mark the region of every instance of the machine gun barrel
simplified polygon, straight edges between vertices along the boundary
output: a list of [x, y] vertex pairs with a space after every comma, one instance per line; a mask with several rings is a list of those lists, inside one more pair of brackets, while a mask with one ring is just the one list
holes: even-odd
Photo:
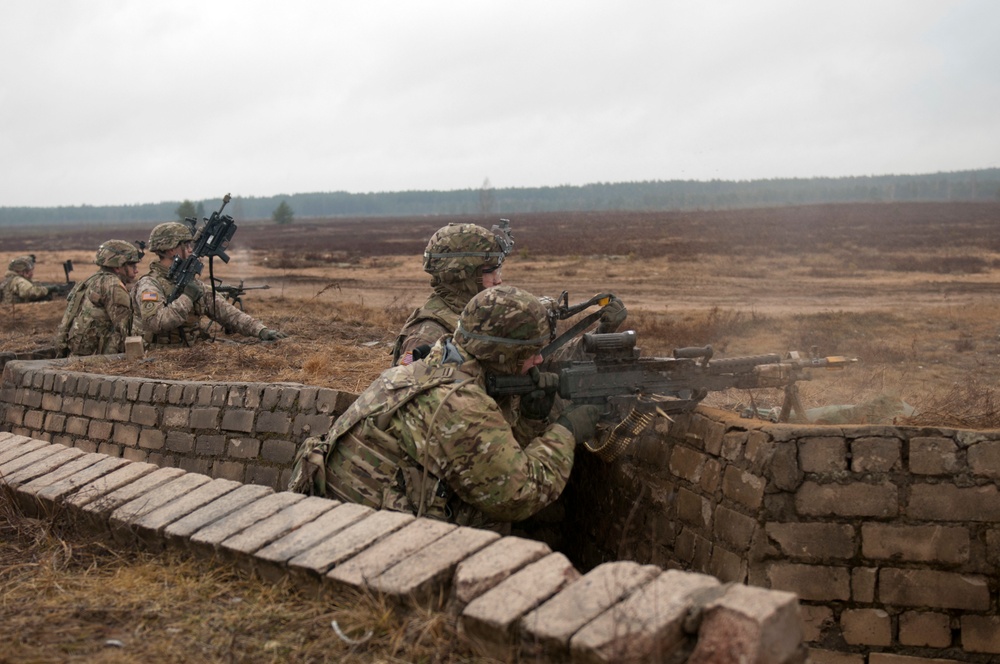
[[[593, 360], [579, 360], [553, 363], [548, 370], [559, 374], [558, 395], [575, 403], [598, 403], [629, 401], [639, 404], [644, 400], [654, 400], [659, 408], [667, 412], [691, 409], [711, 392], [734, 388], [788, 387], [808, 378], [807, 369], [820, 367], [841, 368], [858, 360], [844, 357], [800, 358], [793, 352], [787, 360], [775, 353], [713, 360], [711, 346], [676, 349], [671, 357], [640, 357], [635, 346], [635, 331], [611, 334], [587, 334], [583, 336], [582, 349], [595, 355]], [[531, 376], [489, 376], [487, 380], [487, 392], [495, 397], [526, 394], [538, 388]]]

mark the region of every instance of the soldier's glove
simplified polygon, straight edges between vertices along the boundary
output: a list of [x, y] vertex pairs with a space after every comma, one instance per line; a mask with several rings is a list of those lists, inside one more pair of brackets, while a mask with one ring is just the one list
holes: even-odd
[[191, 299], [192, 303], [196, 303], [202, 296], [203, 292], [201, 285], [193, 281], [185, 285], [183, 290], [183, 294], [188, 296]]
[[423, 344], [414, 348], [411, 353], [412, 361], [417, 361], [424, 358], [428, 356], [432, 347], [430, 344]]
[[573, 435], [574, 439], [578, 444], [594, 438], [596, 434], [596, 426], [603, 412], [603, 407], [594, 405], [579, 405], [568, 408], [558, 419], [557, 423], [569, 429]]
[[546, 418], [552, 409], [559, 383], [559, 375], [555, 373], [541, 372], [534, 366], [529, 373], [537, 388], [529, 393], [521, 396], [519, 409], [522, 416], [528, 419], [539, 420]]
[[275, 340], [287, 338], [288, 335], [278, 330], [267, 328], [263, 328], [259, 334], [259, 338], [264, 341], [275, 341]]
[[627, 315], [627, 310], [624, 304], [619, 298], [612, 296], [610, 302], [601, 310], [600, 323], [595, 331], [602, 334], [615, 332], [620, 325], [625, 322]]

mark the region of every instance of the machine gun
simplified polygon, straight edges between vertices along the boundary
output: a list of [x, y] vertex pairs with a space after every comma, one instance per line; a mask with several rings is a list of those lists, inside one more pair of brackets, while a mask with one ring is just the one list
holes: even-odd
[[[73, 269], [73, 264], [72, 260], [68, 259], [62, 263], [65, 276], [65, 283], [51, 283], [41, 282], [37, 284], [48, 288], [48, 293], [45, 299], [49, 300], [53, 300], [59, 297], [66, 298], [77, 282], [71, 280], [69, 274]], [[34, 254], [32, 258], [34, 261]]]
[[214, 291], [222, 294], [241, 310], [243, 310], [242, 295], [249, 290], [263, 290], [270, 289], [270, 285], [266, 284], [258, 286], [244, 286], [244, 281], [240, 280], [238, 286], [224, 285], [221, 280], [213, 280], [218, 282], [214, 287]]
[[[588, 447], [606, 460], [613, 460], [649, 425], [656, 414], [666, 416], [691, 410], [711, 392], [734, 388], [783, 388], [786, 396], [779, 421], [787, 421], [793, 409], [802, 418], [804, 413], [797, 391], [797, 381], [808, 379], [810, 368], [842, 368], [857, 361], [853, 358], [840, 357], [802, 358], [797, 352], [789, 353], [786, 358], [773, 354], [712, 360], [712, 346], [675, 349], [671, 357], [640, 357], [634, 331], [606, 334], [583, 334], [582, 350], [593, 355], [593, 359], [553, 362], [548, 370], [558, 374], [558, 395], [575, 403], [605, 405], [610, 411], [605, 418], [618, 422], [605, 431], [605, 443], [597, 447]], [[487, 375], [487, 391], [491, 396], [522, 395], [538, 389], [534, 378], [530, 375], [508, 376]]]
[[[185, 287], [199, 275], [204, 267], [201, 258], [208, 258], [210, 275], [212, 274], [213, 258], [218, 257], [225, 263], [229, 263], [229, 257], [225, 251], [237, 228], [232, 216], [222, 215], [222, 211], [232, 198], [228, 192], [223, 198], [222, 206], [207, 219], [201, 230], [196, 232], [192, 253], [185, 259], [175, 258], [167, 276], [175, 285], [173, 292], [167, 297], [166, 304], [171, 303], [183, 293]], [[194, 232], [197, 222], [193, 219], [187, 219]], [[216, 281], [212, 276], [213, 289]]]

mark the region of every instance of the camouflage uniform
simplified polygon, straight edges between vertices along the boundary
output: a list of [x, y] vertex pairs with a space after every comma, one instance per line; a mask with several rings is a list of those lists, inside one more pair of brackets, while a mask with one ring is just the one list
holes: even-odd
[[10, 263], [3, 281], [0, 285], [0, 302], [15, 304], [19, 303], [39, 301], [49, 299], [49, 288], [43, 285], [37, 285], [22, 275], [33, 269], [34, 261], [31, 256], [23, 256], [13, 259]]
[[212, 291], [199, 281], [192, 282], [193, 286], [201, 289], [202, 294], [195, 303], [186, 293], [167, 305], [166, 298], [173, 292], [175, 285], [167, 276], [169, 269], [154, 260], [150, 265], [150, 271], [138, 280], [132, 291], [135, 310], [133, 330], [142, 336], [147, 346], [189, 345], [200, 339], [210, 338], [206, 331], [201, 328], [200, 321], [203, 316], [217, 322], [225, 328], [248, 336], [258, 337], [265, 325], [232, 305], [219, 293], [211, 300]]
[[483, 290], [482, 277], [484, 271], [499, 269], [504, 259], [514, 244], [507, 226], [495, 226], [492, 232], [474, 224], [453, 223], [438, 230], [430, 239], [424, 253], [424, 271], [432, 275], [431, 284], [434, 292], [424, 305], [414, 310], [405, 323], [396, 340], [393, 355], [393, 364], [407, 364], [412, 361], [412, 352], [417, 346], [434, 344], [440, 337], [454, 333], [461, 312], [470, 299]]
[[112, 354], [124, 352], [125, 338], [131, 335], [133, 314], [131, 297], [121, 278], [112, 269], [135, 263], [140, 260], [141, 254], [131, 243], [119, 240], [112, 240], [100, 245], [95, 262], [102, 268], [98, 272], [74, 287], [68, 297], [68, 304], [54, 341], [59, 356], [74, 355]]
[[545, 311], [534, 297], [513, 287], [499, 286], [474, 297], [464, 311], [454, 336], [440, 339], [425, 360], [388, 369], [340, 416], [326, 436], [307, 439], [298, 451], [289, 490], [329, 496], [378, 508], [398, 510], [467, 525], [499, 527], [497, 522], [522, 521], [555, 500], [565, 487], [573, 464], [575, 439], [572, 432], [562, 424], [520, 417], [516, 410], [500, 404], [485, 392], [486, 371], [509, 373], [538, 351], [549, 335]]
[[[142, 336], [147, 347], [154, 345], [165, 346], [190, 345], [199, 339], [211, 338], [200, 325], [201, 317], [207, 317], [218, 323], [226, 330], [260, 338], [266, 326], [228, 302], [224, 296], [214, 292], [198, 279], [189, 283], [185, 292], [168, 305], [167, 299], [175, 289], [175, 283], [168, 277], [169, 269], [157, 261], [153, 261], [147, 274], [140, 278], [131, 291], [134, 305], [133, 332]], [[157, 226], [151, 231], [148, 247], [159, 255], [193, 239], [189, 227], [177, 222], [167, 222]], [[195, 291], [194, 300], [187, 290]]]

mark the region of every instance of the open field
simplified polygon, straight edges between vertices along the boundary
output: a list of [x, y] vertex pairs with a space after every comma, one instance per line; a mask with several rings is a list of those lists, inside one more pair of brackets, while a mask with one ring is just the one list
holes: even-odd
[[[517, 246], [502, 271], [505, 281], [551, 297], [568, 290], [571, 303], [608, 290], [626, 301], [644, 353], [663, 355], [680, 346], [712, 344], [718, 357], [796, 350], [859, 357], [861, 363], [843, 372], [822, 372], [801, 387], [805, 407], [858, 403], [885, 396], [905, 401], [923, 413], [919, 422], [984, 428], [1000, 425], [994, 390], [1000, 374], [1000, 203], [835, 205], [716, 212], [540, 214], [511, 219]], [[218, 334], [226, 343], [191, 351], [166, 353], [136, 367], [112, 366], [108, 371], [206, 379], [286, 380], [359, 391], [389, 362], [388, 347], [409, 310], [420, 302], [429, 290], [419, 257], [428, 236], [447, 221], [479, 221], [487, 226], [495, 220], [419, 218], [298, 221], [288, 226], [242, 222], [230, 249], [231, 263], [215, 262], [214, 273], [229, 283], [270, 284], [270, 290], [249, 291], [243, 298], [248, 312], [294, 336], [271, 346]], [[61, 262], [69, 257], [77, 265], [73, 278], [88, 276], [94, 248], [105, 239], [146, 237], [148, 228], [89, 229], [51, 234], [44, 229], [18, 229], [4, 237], [2, 259], [30, 251], [40, 258], [36, 279], [62, 281]], [[0, 350], [20, 350], [44, 344], [62, 314], [56, 302], [8, 308], [0, 330]], [[780, 392], [713, 394], [708, 402], [724, 407], [775, 406]]]
[[[820, 373], [801, 387], [806, 407], [867, 402], [885, 396], [908, 402], [921, 412], [910, 422], [977, 428], [1000, 428], [997, 388], [1000, 370], [1000, 203], [993, 205], [865, 205], [672, 214], [528, 215], [512, 219], [517, 245], [503, 272], [506, 281], [552, 297], [567, 289], [572, 303], [609, 290], [625, 300], [645, 354], [665, 355], [678, 346], [712, 344], [722, 357], [816, 347], [820, 353], [857, 356], [862, 362], [846, 371]], [[0, 635], [10, 646], [2, 661], [170, 661], [317, 662], [486, 662], [462, 646], [451, 617], [421, 614], [401, 617], [372, 597], [315, 599], [285, 587], [261, 583], [230, 569], [165, 554], [115, 550], [62, 529], [65, 524], [24, 518], [0, 493]], [[421, 302], [428, 288], [419, 257], [428, 236], [448, 220], [428, 219], [297, 222], [287, 227], [242, 222], [230, 251], [233, 260], [214, 269], [227, 283], [270, 284], [270, 290], [249, 291], [243, 298], [248, 311], [293, 336], [272, 344], [218, 334], [219, 343], [153, 354], [141, 363], [109, 362], [107, 372], [209, 380], [293, 381], [359, 392], [389, 363], [388, 348], [410, 309]], [[147, 237], [149, 228], [95, 229], [50, 234], [44, 229], [18, 229], [3, 236], [0, 260], [31, 251], [40, 258], [36, 278], [61, 282], [63, 260], [75, 261], [74, 279], [88, 276], [95, 247], [105, 239]], [[27, 350], [47, 345], [65, 305], [50, 302], [2, 308], [0, 350]], [[711, 394], [709, 403], [726, 408], [778, 405], [780, 392], [758, 390]], [[353, 645], [338, 637], [330, 625], [335, 619], [351, 639], [372, 632], [370, 640]]]

